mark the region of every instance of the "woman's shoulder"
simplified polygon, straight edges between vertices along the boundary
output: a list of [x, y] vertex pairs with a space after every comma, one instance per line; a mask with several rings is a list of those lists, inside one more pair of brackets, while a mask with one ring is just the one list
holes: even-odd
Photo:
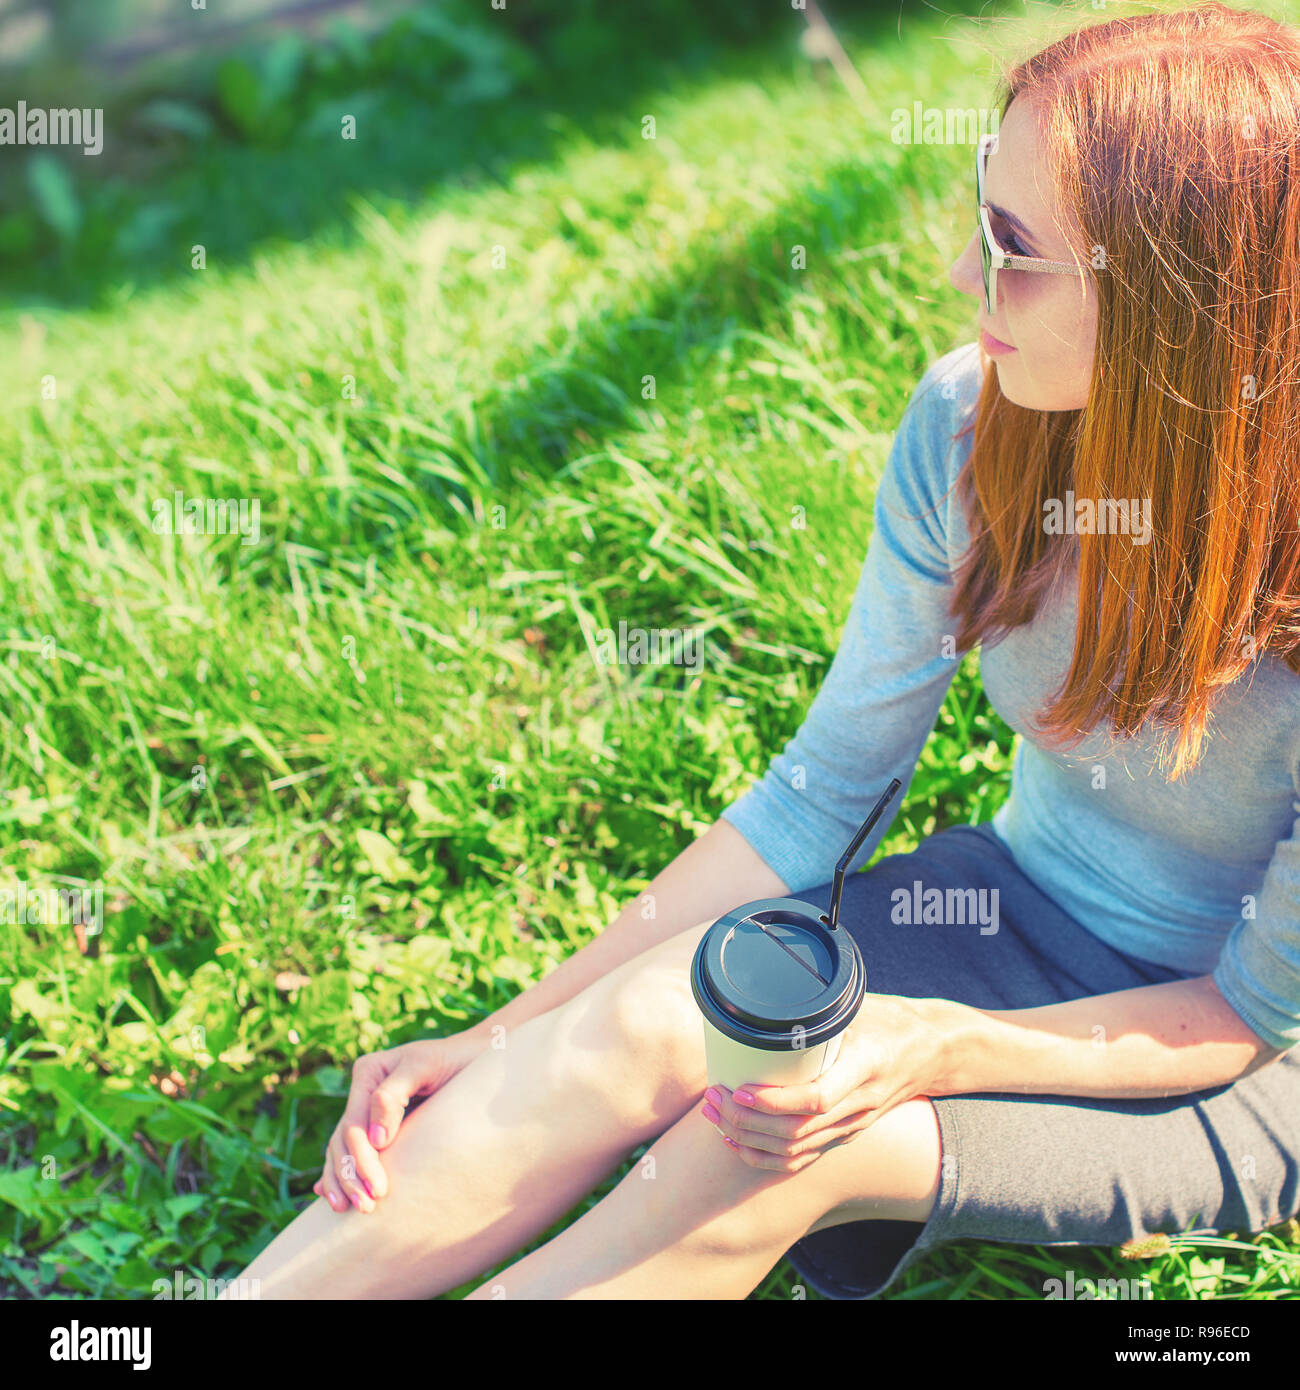
[[967, 425], [977, 402], [984, 375], [977, 342], [958, 346], [937, 359], [923, 374], [904, 409], [896, 439], [899, 477], [905, 488], [934, 503], [948, 494], [973, 441], [968, 433], [960, 443], [953, 438]]
[[978, 343], [973, 341], [954, 348], [937, 359], [923, 374], [907, 407], [909, 412], [914, 409], [921, 412], [932, 427], [948, 429], [954, 434], [964, 425], [976, 405], [983, 380], [984, 370]]

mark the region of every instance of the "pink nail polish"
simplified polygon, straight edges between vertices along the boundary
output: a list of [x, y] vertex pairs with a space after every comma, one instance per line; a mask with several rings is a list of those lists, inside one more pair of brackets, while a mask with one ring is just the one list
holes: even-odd
[[701, 1112], [710, 1123], [716, 1124], [720, 1118], [719, 1112], [711, 1105], [706, 1104], [703, 1108]]
[[705, 1098], [716, 1107], [721, 1105], [721, 1097], [717, 1090], [713, 1088], [709, 1088], [705, 1093]]
[[372, 1144], [376, 1148], [381, 1147], [386, 1143], [386, 1131], [384, 1127], [372, 1124], [369, 1131], [369, 1137]]
[[740, 1146], [732, 1139], [728, 1136], [723, 1136], [724, 1142], [734, 1149], [738, 1150]]
[[755, 1100], [754, 1096], [749, 1092], [745, 1090], [738, 1090], [733, 1093], [733, 1097], [737, 1102], [748, 1106], [752, 1106]]

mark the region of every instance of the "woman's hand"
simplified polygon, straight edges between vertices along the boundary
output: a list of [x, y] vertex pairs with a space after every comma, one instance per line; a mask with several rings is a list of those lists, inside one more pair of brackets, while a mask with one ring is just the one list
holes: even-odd
[[387, 1179], [378, 1154], [393, 1142], [411, 1099], [435, 1092], [489, 1045], [486, 1037], [473, 1028], [443, 1039], [421, 1040], [358, 1058], [353, 1067], [353, 1078], [345, 1111], [328, 1142], [322, 1174], [312, 1189], [336, 1211], [346, 1211], [350, 1202], [362, 1213], [374, 1210], [374, 1201], [388, 1194]]
[[748, 1085], [733, 1092], [722, 1086], [709, 1087], [702, 1112], [747, 1164], [792, 1174], [816, 1160], [826, 1149], [850, 1141], [888, 1110], [919, 1094], [941, 1094], [947, 1066], [946, 1039], [953, 1034], [944, 1024], [944, 1010], [963, 1007], [940, 1000], [918, 999], [886, 994], [867, 994], [853, 1023], [845, 1031], [836, 1062], [813, 1082], [788, 1086]]

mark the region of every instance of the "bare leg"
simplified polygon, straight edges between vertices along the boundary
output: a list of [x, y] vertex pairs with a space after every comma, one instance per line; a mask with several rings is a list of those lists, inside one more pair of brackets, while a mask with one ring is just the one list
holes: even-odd
[[695, 1107], [667, 1131], [610, 1194], [566, 1230], [474, 1291], [469, 1298], [546, 1299], [745, 1299], [790, 1247], [805, 1234], [844, 1222], [877, 1219], [926, 1221], [939, 1191], [941, 1144], [936, 1113], [929, 1099], [919, 1097], [894, 1108], [849, 1142], [836, 1146], [794, 1175], [753, 1168], [728, 1147]]
[[[621, 966], [568, 1003], [509, 1032], [502, 1050], [485, 1052], [407, 1117], [383, 1159], [391, 1188], [372, 1213], [335, 1212], [319, 1198], [257, 1256], [240, 1277], [258, 1280], [262, 1298], [427, 1298], [471, 1280], [536, 1238], [617, 1167], [633, 1149], [663, 1133], [701, 1096], [705, 1086], [703, 1040], [686, 973], [704, 922]], [[695, 1116], [720, 1150], [731, 1156], [707, 1122]]]

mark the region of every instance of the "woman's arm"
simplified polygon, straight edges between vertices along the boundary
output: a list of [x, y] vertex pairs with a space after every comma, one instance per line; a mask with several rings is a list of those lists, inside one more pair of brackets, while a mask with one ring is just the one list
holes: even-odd
[[917, 1000], [946, 1041], [941, 1086], [926, 1093], [936, 1095], [978, 1092], [1020, 1092], [1108, 1098], [1158, 1097], [1182, 1094], [1232, 1083], [1282, 1055], [1256, 1035], [1226, 1001], [1209, 975], [1020, 1010], [979, 1010], [944, 999]]
[[[487, 1043], [496, 1026], [513, 1027], [559, 1006], [627, 960], [697, 923], [717, 918], [738, 905], [761, 898], [788, 896], [788, 887], [730, 822], [720, 819], [681, 852], [618, 915], [600, 935], [467, 1032]], [[653, 904], [654, 916], [642, 916]]]

